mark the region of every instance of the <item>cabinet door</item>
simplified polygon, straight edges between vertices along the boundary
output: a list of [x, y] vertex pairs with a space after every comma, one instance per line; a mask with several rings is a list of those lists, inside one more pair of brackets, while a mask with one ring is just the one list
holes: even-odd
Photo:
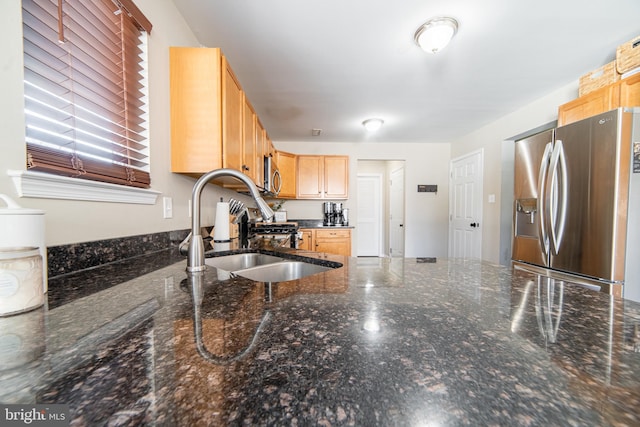
[[259, 186], [262, 187], [264, 186], [264, 163], [265, 151], [264, 149], [266, 137], [266, 132], [260, 121], [256, 115], [256, 156], [258, 163], [258, 176]]
[[323, 176], [324, 164], [322, 156], [308, 156], [298, 156], [297, 165], [297, 198], [302, 199], [317, 199], [322, 198], [323, 182], [324, 178]]
[[351, 235], [350, 230], [331, 230], [317, 229], [315, 236], [315, 250], [318, 252], [322, 252], [347, 256], [351, 256]]
[[225, 57], [223, 55], [222, 96], [222, 103], [223, 155], [223, 163], [225, 168], [229, 168], [241, 171], [242, 167], [243, 153], [242, 149], [243, 115], [243, 106], [244, 102], [243, 93], [239, 83]]
[[565, 125], [574, 122], [617, 108], [619, 104], [620, 94], [620, 86], [619, 82], [600, 89], [599, 89], [560, 106], [558, 113], [558, 126]]
[[344, 156], [324, 156], [324, 198], [331, 199], [344, 199], [348, 198], [348, 157]]
[[272, 158], [275, 157], [276, 151], [275, 146], [274, 146], [272, 141], [269, 136], [265, 131], [265, 155], [272, 157]]
[[258, 170], [258, 156], [256, 148], [256, 115], [249, 101], [245, 95], [244, 99], [243, 116], [243, 158], [242, 171], [257, 185], [262, 185], [259, 179]]
[[635, 107], [640, 106], [640, 74], [636, 74], [632, 76], [620, 81], [620, 107]]
[[222, 123], [220, 119], [221, 97], [221, 51], [216, 48], [202, 48], [170, 47], [170, 102], [171, 124], [171, 172], [182, 173], [200, 174], [222, 167]]
[[300, 229], [301, 235], [302, 233], [302, 238], [298, 240], [298, 249], [310, 251], [314, 251], [315, 245], [313, 241], [313, 230], [309, 229]]
[[282, 182], [282, 186], [278, 197], [283, 198], [296, 198], [296, 156], [291, 153], [276, 151], [276, 159], [279, 171], [281, 175]]

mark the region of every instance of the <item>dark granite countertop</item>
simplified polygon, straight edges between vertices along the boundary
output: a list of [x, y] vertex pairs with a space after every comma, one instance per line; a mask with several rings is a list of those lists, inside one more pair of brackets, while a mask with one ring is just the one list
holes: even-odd
[[564, 282], [552, 282], [525, 272], [483, 262], [441, 259], [427, 263], [411, 259], [352, 258], [284, 249], [286, 253], [342, 263], [343, 267], [295, 281], [267, 284], [229, 276], [212, 268], [187, 280], [185, 259], [157, 256], [111, 266], [105, 275], [98, 269], [49, 286], [81, 293], [79, 298], [55, 297], [56, 305], [0, 320], [0, 403], [69, 404], [73, 425], [160, 425], [165, 426], [224, 425], [348, 425], [361, 426], [556, 425], [597, 426], [640, 425], [640, 305]]

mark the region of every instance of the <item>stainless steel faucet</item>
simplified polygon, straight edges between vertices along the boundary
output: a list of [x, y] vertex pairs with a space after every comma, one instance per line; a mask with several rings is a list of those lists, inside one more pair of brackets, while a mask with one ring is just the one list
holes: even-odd
[[273, 211], [261, 196], [257, 187], [248, 177], [239, 171], [233, 169], [223, 168], [211, 171], [200, 177], [194, 186], [192, 193], [192, 223], [191, 238], [189, 243], [188, 256], [187, 272], [196, 272], [205, 270], [204, 242], [201, 233], [201, 196], [204, 186], [213, 179], [224, 176], [228, 176], [236, 178], [245, 184], [249, 191], [262, 215], [263, 221], [270, 221], [274, 215]]

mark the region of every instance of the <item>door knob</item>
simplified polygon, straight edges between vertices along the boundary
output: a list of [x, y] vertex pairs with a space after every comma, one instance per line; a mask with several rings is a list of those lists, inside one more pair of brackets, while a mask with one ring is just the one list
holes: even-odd
[[473, 228], [479, 227], [479, 223], [474, 223], [476, 222], [472, 223], [469, 225]]

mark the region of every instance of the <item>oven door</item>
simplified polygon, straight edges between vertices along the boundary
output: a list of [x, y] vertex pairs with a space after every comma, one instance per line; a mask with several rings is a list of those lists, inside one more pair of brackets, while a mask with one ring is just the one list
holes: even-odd
[[297, 233], [290, 233], [262, 234], [256, 233], [253, 237], [251, 247], [257, 249], [263, 249], [288, 248], [297, 248]]

